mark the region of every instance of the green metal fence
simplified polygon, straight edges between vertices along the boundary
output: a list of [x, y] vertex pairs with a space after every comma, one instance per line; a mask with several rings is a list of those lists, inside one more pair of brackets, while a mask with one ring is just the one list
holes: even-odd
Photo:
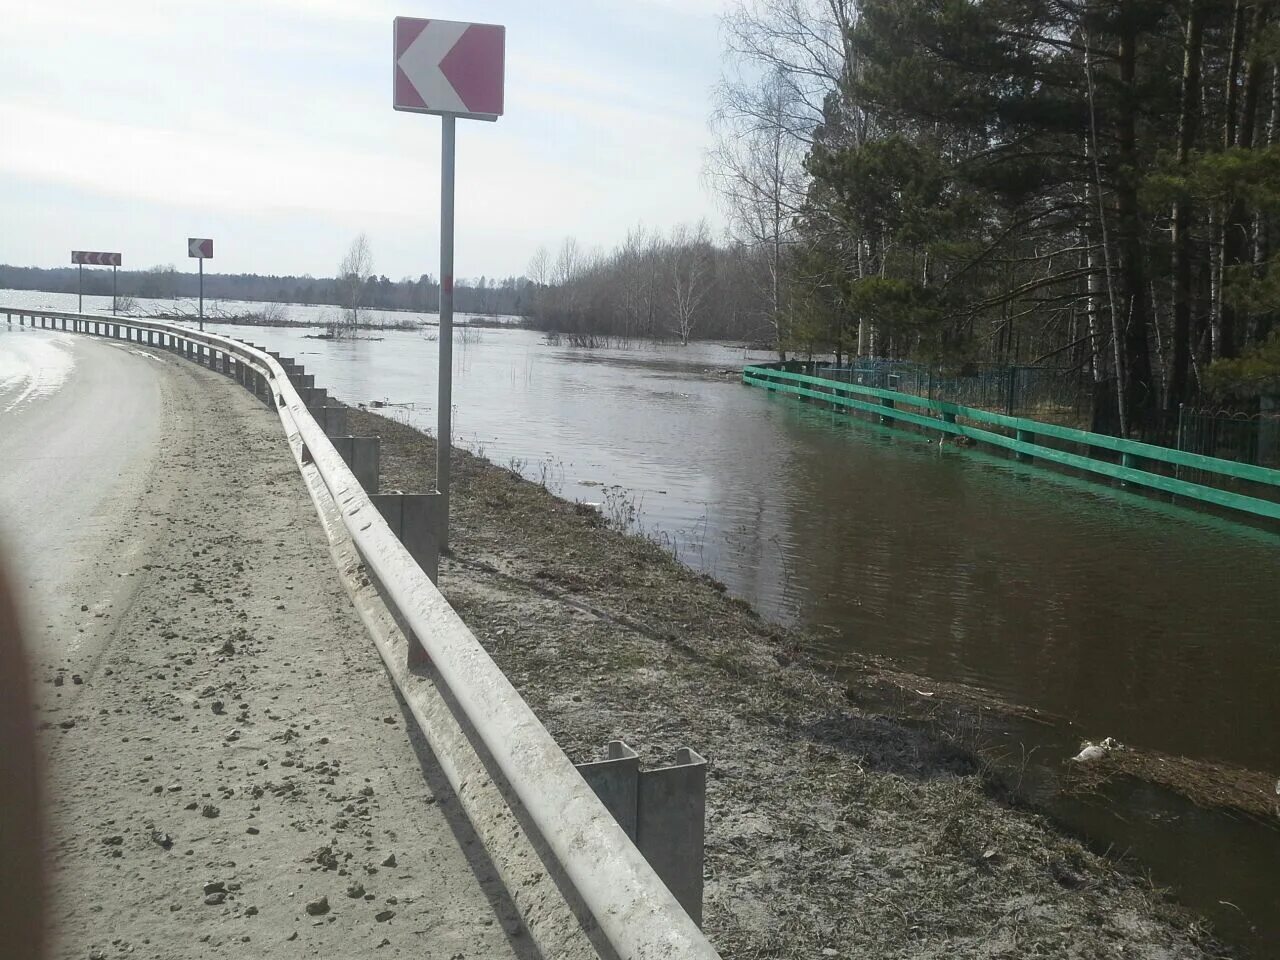
[[1280, 413], [1268, 412], [1249, 414], [1211, 409], [1184, 408], [1179, 415], [1176, 445], [1179, 449], [1223, 459], [1234, 460], [1274, 468], [1280, 468]]
[[[743, 383], [826, 403], [843, 409], [876, 415], [885, 421], [896, 421], [1010, 450], [1021, 459], [1045, 461], [1261, 517], [1280, 519], [1280, 470], [1150, 444], [899, 392], [794, 372], [779, 365], [747, 366], [743, 372]], [[1183, 471], [1196, 471], [1198, 483], [1178, 475]]]
[[1042, 420], [1078, 426], [1090, 425], [1097, 387], [1089, 377], [1078, 369], [1039, 366], [975, 363], [958, 372], [947, 372], [931, 366], [908, 361], [860, 359], [850, 365], [836, 366], [813, 364], [802, 371], [789, 364], [793, 372], [808, 372], [824, 378], [997, 411], [1009, 416], [1027, 416]]

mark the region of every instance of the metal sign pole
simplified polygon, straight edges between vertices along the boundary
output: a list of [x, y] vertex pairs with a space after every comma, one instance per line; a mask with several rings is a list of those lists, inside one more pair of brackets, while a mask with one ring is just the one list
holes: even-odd
[[454, 289], [455, 135], [457, 117], [495, 121], [504, 111], [505, 26], [396, 16], [393, 25], [393, 109], [442, 116], [440, 243], [440, 298], [439, 303], [436, 495], [440, 515], [438, 523], [439, 548], [448, 548], [451, 458], [452, 352]]
[[442, 117], [440, 285], [438, 405], [437, 450], [437, 490], [441, 498], [440, 548], [446, 548], [448, 541], [451, 440], [451, 404], [454, 243], [455, 127], [455, 117], [447, 114]]
[[78, 294], [79, 300], [78, 313], [83, 313], [83, 265], [82, 263], [78, 265]]
[[112, 292], [113, 303], [112, 310], [113, 316], [117, 314], [117, 267], [113, 264], [113, 279]]
[[204, 332], [203, 299], [203, 257], [198, 259], [199, 267], [199, 311], [200, 331]]

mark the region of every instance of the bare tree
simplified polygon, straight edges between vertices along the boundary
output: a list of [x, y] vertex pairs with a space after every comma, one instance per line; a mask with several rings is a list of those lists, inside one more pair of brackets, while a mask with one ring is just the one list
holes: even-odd
[[545, 245], [539, 246], [528, 265], [528, 278], [539, 287], [545, 287], [550, 280], [551, 264], [550, 254]]
[[331, 333], [337, 337], [354, 336], [359, 324], [359, 314], [364, 305], [367, 285], [373, 273], [373, 261], [367, 235], [361, 232], [352, 242], [348, 251], [340, 263], [337, 276], [340, 304], [343, 309], [342, 318]]
[[767, 127], [777, 122], [777, 101], [784, 103], [781, 125], [788, 136], [808, 144], [825, 115], [832, 92], [843, 98], [849, 91], [854, 60], [849, 44], [856, 17], [855, 0], [739, 0], [723, 17], [722, 26], [730, 56], [730, 69], [717, 90], [717, 114], [748, 126]]
[[575, 321], [580, 299], [580, 290], [577, 282], [582, 272], [583, 256], [576, 238], [570, 236], [564, 239], [552, 267], [552, 278], [560, 299], [556, 306], [571, 324]]
[[751, 249], [767, 252], [764, 291], [768, 324], [780, 351], [786, 341], [784, 291], [781, 276], [785, 248], [794, 240], [793, 222], [805, 201], [808, 183], [804, 162], [817, 130], [826, 123], [833, 106], [846, 123], [858, 113], [848, 99], [853, 60], [848, 43], [854, 16], [854, 0], [741, 0], [724, 16], [723, 27], [730, 56], [729, 66], [717, 89], [713, 125], [718, 139], [707, 159], [706, 176], [720, 194], [734, 239]]
[[673, 229], [668, 247], [668, 268], [672, 299], [672, 329], [683, 344], [687, 345], [699, 318], [701, 306], [709, 287], [709, 276], [712, 257], [707, 226], [703, 220], [692, 230], [683, 225]]
[[549, 304], [549, 295], [548, 286], [551, 276], [551, 257], [546, 245], [540, 245], [530, 260], [527, 270], [527, 275], [532, 285], [529, 310], [530, 316], [544, 321]]
[[789, 131], [788, 85], [776, 73], [751, 95], [756, 98], [749, 112], [728, 113], [724, 104], [715, 121], [718, 134], [717, 144], [708, 158], [707, 176], [720, 195], [733, 237], [747, 247], [767, 252], [768, 272], [765, 285], [768, 323], [779, 346], [785, 341], [782, 272], [783, 250], [793, 239], [792, 223], [804, 199], [807, 178], [802, 167], [807, 144]]
[[555, 260], [553, 268], [553, 282], [558, 286], [565, 286], [571, 284], [578, 274], [581, 264], [582, 254], [576, 238], [566, 237]]

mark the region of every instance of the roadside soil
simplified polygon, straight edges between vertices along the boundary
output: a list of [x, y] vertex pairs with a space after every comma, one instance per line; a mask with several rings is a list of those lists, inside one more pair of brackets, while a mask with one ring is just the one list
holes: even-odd
[[[72, 645], [96, 651], [91, 658], [40, 664], [35, 676], [44, 756], [52, 955], [65, 958], [344, 957], [484, 958], [517, 955], [527, 943], [497, 881], [425, 747], [419, 745], [334, 568], [328, 546], [275, 415], [226, 378], [163, 354], [153, 364], [162, 387], [164, 438], [141, 496], [103, 558], [103, 575], [130, 578], [130, 586], [96, 608], [69, 597], [78, 629], [100, 634], [100, 643]], [[132, 562], [113, 573], [110, 552], [128, 553]], [[27, 621], [35, 634], [47, 618], [33, 608]], [[60, 637], [39, 635], [47, 650], [57, 649]]]
[[[575, 762], [598, 759], [611, 738], [628, 741], [649, 767], [669, 763], [682, 745], [708, 756], [705, 929], [725, 957], [1008, 958], [1184, 958], [1229, 956], [1199, 923], [1160, 892], [1065, 836], [1040, 816], [1000, 801], [972, 751], [858, 707], [850, 691], [805, 660], [810, 637], [769, 624], [715, 581], [683, 566], [649, 540], [607, 529], [597, 510], [567, 502], [511, 472], [459, 450], [454, 461], [450, 555], [441, 560], [441, 586], [445, 595]], [[363, 410], [349, 411], [352, 433], [381, 436], [382, 488], [422, 492], [433, 485], [434, 441], [411, 428]]]

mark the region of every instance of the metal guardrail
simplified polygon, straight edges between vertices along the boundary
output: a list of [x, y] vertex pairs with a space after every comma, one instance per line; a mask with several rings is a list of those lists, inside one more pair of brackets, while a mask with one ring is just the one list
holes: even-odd
[[718, 954], [539, 720], [396, 536], [303, 402], [284, 367], [271, 354], [227, 337], [175, 325], [117, 317], [0, 306], [6, 321], [103, 336], [176, 351], [229, 373], [256, 394], [270, 396], [288, 433], [291, 425], [342, 513], [342, 520], [359, 552], [380, 583], [385, 601], [417, 638], [444, 685], [460, 722], [476, 737], [496, 768], [489, 771], [507, 784], [521, 804], [571, 890], [565, 893], [590, 915], [578, 918], [587, 928], [595, 924], [607, 945], [601, 954], [627, 960], [718, 960]]
[[[1280, 503], [1192, 482], [1142, 469], [1143, 460], [1198, 470], [1213, 475], [1264, 485], [1280, 494], [1280, 470], [1206, 456], [989, 411], [903, 393], [800, 374], [768, 364], [744, 367], [742, 376], [745, 383], [891, 419], [1001, 447], [1026, 458], [1041, 459], [1137, 485], [1268, 518], [1280, 520]], [[1039, 435], [1121, 454], [1120, 464], [1070, 452], [1033, 440]], [[1010, 430], [1013, 436], [956, 422], [956, 417]], [[916, 412], [899, 409], [899, 404], [920, 409]]]

